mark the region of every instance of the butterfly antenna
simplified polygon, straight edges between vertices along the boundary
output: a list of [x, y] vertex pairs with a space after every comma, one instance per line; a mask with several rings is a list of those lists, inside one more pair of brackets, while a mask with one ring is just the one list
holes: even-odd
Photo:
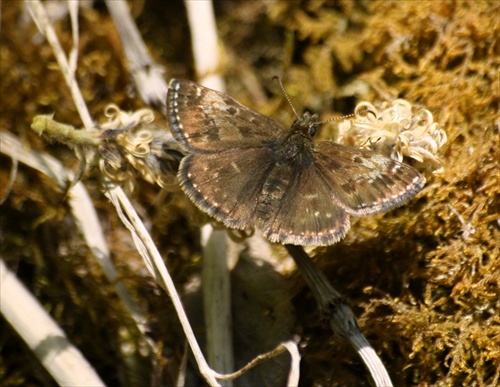
[[370, 113], [375, 114], [375, 113], [368, 109], [367, 109], [354, 113], [338, 117], [331, 118], [320, 122], [318, 122], [318, 124], [322, 124], [327, 123], [333, 121], [345, 119], [353, 117], [367, 113]]
[[300, 118], [289, 97], [283, 85], [281, 80], [278, 76], [274, 76], [273, 79], [278, 81], [281, 89], [290, 106], [294, 113], [298, 120]]

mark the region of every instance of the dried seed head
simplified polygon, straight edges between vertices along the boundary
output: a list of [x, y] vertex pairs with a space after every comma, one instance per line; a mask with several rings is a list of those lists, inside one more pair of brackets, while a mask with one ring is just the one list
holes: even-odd
[[404, 157], [410, 157], [432, 168], [436, 174], [443, 172], [443, 165], [441, 159], [437, 156], [439, 150], [447, 141], [446, 134], [433, 119], [432, 113], [425, 109], [417, 108], [404, 99], [398, 99], [390, 103], [384, 103], [378, 108], [368, 102], [362, 102], [356, 106], [355, 112], [369, 111], [365, 114], [358, 114], [352, 118], [339, 124], [339, 134], [338, 143], [375, 150], [395, 160], [402, 161]]
[[101, 170], [109, 177], [114, 180], [123, 181], [133, 178], [133, 173], [128, 166], [132, 166], [148, 182], [157, 184], [164, 188], [176, 185], [176, 173], [182, 154], [176, 142], [167, 130], [160, 129], [151, 124], [154, 119], [154, 113], [149, 109], [142, 109], [129, 113], [121, 110], [115, 105], [108, 105], [104, 111], [109, 121], [101, 125], [104, 130], [102, 137], [107, 140], [101, 143], [99, 150], [102, 157], [100, 164]]

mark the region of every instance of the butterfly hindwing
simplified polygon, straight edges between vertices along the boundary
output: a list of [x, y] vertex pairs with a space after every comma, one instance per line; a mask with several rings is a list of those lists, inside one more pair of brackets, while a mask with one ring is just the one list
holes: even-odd
[[[270, 179], [274, 179], [274, 175], [282, 176], [279, 180], [280, 185], [285, 187], [279, 200], [272, 200], [277, 193], [264, 191], [263, 195], [271, 195], [271, 205], [275, 213], [263, 219], [259, 219], [265, 236], [272, 242], [278, 242], [284, 244], [319, 245], [331, 245], [344, 237], [351, 225], [347, 213], [336, 201], [327, 199], [331, 193], [328, 186], [322, 179], [313, 165], [301, 165], [297, 168], [287, 168], [290, 170], [275, 168], [270, 175]], [[267, 198], [261, 198], [259, 202], [263, 201]]]
[[[272, 153], [268, 148], [245, 149], [231, 149], [223, 151], [217, 154], [189, 155], [182, 160], [179, 174], [182, 188], [194, 203], [206, 213], [225, 224], [229, 228], [241, 229], [252, 228], [256, 221], [256, 208], [257, 198], [272, 165]], [[262, 167], [262, 163], [268, 167]]]
[[361, 216], [383, 212], [396, 207], [400, 205], [412, 197], [422, 188], [425, 183], [423, 176], [410, 166], [387, 158], [370, 151], [343, 146], [335, 143], [323, 141], [316, 144], [315, 168], [329, 187], [331, 200], [335, 201], [344, 208], [347, 213], [356, 216]]

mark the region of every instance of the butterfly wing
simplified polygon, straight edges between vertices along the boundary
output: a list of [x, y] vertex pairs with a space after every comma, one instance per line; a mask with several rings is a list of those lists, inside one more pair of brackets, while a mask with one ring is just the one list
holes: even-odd
[[278, 122], [248, 108], [226, 94], [209, 89], [190, 81], [173, 79], [170, 83], [167, 98], [168, 113], [173, 136], [180, 142], [192, 153], [207, 153], [216, 152], [224, 149], [256, 147], [265, 146], [279, 137], [285, 131]]
[[[352, 148], [329, 142], [321, 142], [312, 146], [296, 135], [289, 138], [279, 123], [246, 107], [226, 94], [217, 92], [188, 81], [172, 80], [168, 91], [167, 104], [173, 136], [191, 153], [181, 161], [179, 175], [183, 189], [198, 207], [231, 228], [243, 229], [258, 225], [272, 242], [308, 245], [330, 245], [343, 237], [350, 227], [349, 215], [360, 216], [378, 213], [394, 208], [413, 197], [424, 185], [425, 179], [413, 168], [368, 151]], [[293, 162], [289, 156], [296, 153], [297, 157]]]
[[228, 228], [244, 229], [253, 227], [255, 223], [255, 210], [258, 196], [270, 170], [274, 164], [272, 151], [267, 148], [257, 148], [253, 149], [231, 149], [222, 151], [216, 154], [190, 154], [182, 160], [179, 173], [182, 188], [191, 200], [202, 210], [211, 216], [225, 224]]
[[[272, 242], [299, 245], [331, 245], [344, 237], [350, 227], [349, 217], [344, 209], [335, 201], [327, 199], [331, 196], [330, 189], [316, 169], [313, 164], [305, 165], [298, 165], [294, 167], [277, 167], [270, 173], [269, 180], [265, 185], [256, 211], [260, 216], [258, 225], [263, 229], [264, 235]], [[273, 184], [273, 179], [277, 179], [278, 184]], [[271, 187], [267, 186], [271, 181]], [[263, 207], [265, 211], [259, 211]], [[272, 189], [274, 185], [277, 189]]]
[[258, 202], [266, 204], [262, 212], [260, 203], [256, 208], [264, 235], [272, 242], [302, 245], [331, 245], [344, 237], [350, 227], [349, 215], [361, 216], [383, 212], [400, 205], [411, 198], [423, 187], [425, 180], [416, 170], [409, 166], [384, 157], [372, 152], [328, 142], [321, 142], [316, 145], [314, 161], [308, 165], [300, 162], [282, 167], [276, 166], [270, 173]]
[[424, 177], [413, 168], [407, 165], [382, 156], [371, 151], [348, 147], [331, 142], [324, 141], [316, 144], [315, 167], [322, 179], [329, 188], [329, 195], [325, 196], [336, 202], [350, 215], [361, 216], [379, 213], [389, 210], [398, 206], [409, 200], [419, 192], [425, 183]]

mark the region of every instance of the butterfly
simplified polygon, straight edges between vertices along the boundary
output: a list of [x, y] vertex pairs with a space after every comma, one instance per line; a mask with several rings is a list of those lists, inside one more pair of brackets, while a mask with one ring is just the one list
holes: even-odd
[[245, 106], [227, 94], [215, 91], [187, 80], [174, 80], [170, 82], [167, 98], [167, 115], [173, 136], [189, 153], [182, 159], [178, 174], [182, 189], [197, 207], [229, 228], [240, 230], [258, 228], [268, 240], [275, 243], [299, 245], [331, 245], [342, 239], [350, 228], [350, 216], [360, 217], [385, 212], [400, 205], [414, 197], [426, 183], [424, 177], [412, 167], [367, 150], [345, 146], [329, 141], [313, 141], [318, 125], [317, 117], [306, 112], [287, 129], [274, 120]]

